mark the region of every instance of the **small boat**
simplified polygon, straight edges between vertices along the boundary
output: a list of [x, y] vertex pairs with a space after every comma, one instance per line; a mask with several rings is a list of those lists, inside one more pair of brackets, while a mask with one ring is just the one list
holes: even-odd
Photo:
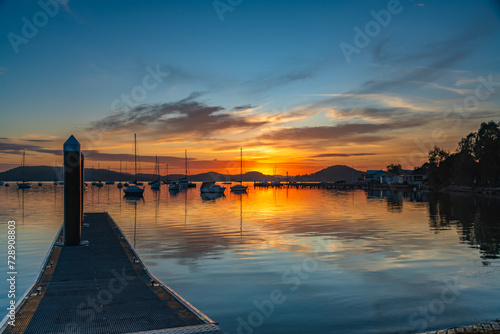
[[[109, 180], [104, 183], [107, 185], [111, 185], [116, 184], [114, 183], [116, 182], [112, 181]], [[110, 176], [110, 168], [108, 165], [108, 179]]]
[[30, 183], [25, 181], [25, 172], [24, 174], [25, 166], [25, 151], [23, 151], [22, 168], [23, 181], [21, 183], [17, 183], [18, 187], [18, 188], [22, 189], [26, 189], [31, 188], [31, 184]]
[[64, 181], [60, 181], [59, 184], [60, 185], [64, 185]]
[[53, 184], [53, 185], [57, 186], [58, 185], [58, 181], [54, 181]]
[[[144, 188], [139, 187], [138, 185], [142, 185], [143, 184], [136, 181], [134, 184], [130, 185], [127, 187], [123, 189], [125, 196], [134, 197], [141, 197], [143, 196]], [[134, 148], [135, 168], [135, 175], [137, 178], [137, 143], [136, 134], [134, 134]]]
[[247, 187], [242, 185], [242, 168], [243, 164], [242, 155], [242, 148], [240, 148], [240, 180], [239, 182], [240, 184], [235, 185], [230, 188], [232, 193], [233, 192], [238, 193], [242, 193], [247, 191]]
[[4, 184], [4, 182], [2, 181], [0, 181], [0, 186]]
[[117, 188], [123, 188], [123, 183], [121, 182], [122, 170], [122, 162], [120, 159], [120, 180], [118, 184], [117, 183]]
[[124, 187], [128, 187], [129, 185], [128, 181], [127, 183], [126, 181], [124, 184]]
[[160, 190], [160, 189], [162, 182], [160, 181], [160, 177], [159, 172], [160, 174], [159, 168], [160, 170], [159, 164], [159, 160], [157, 156], [155, 158], [155, 173], [157, 177], [158, 178], [154, 181], [152, 181], [148, 184], [150, 184], [152, 190]]
[[143, 196], [144, 188], [141, 188], [135, 185], [130, 185], [130, 186], [124, 189], [123, 190], [126, 196], [142, 197]]
[[182, 189], [189, 188], [196, 188], [196, 184], [188, 181], [188, 167], [187, 150], [185, 150], [185, 174], [186, 176], [178, 180], [178, 182]]
[[28, 182], [23, 182], [21, 183], [17, 183], [19, 189], [27, 189], [31, 188], [31, 184]]
[[99, 187], [103, 187], [104, 184], [100, 181], [98, 182], [96, 182], [96, 186]]
[[229, 189], [231, 189], [231, 192], [239, 193], [246, 192], [247, 190], [247, 186], [244, 186], [240, 184], [233, 186]]
[[181, 188], [179, 184], [177, 183], [171, 183], [169, 186], [169, 191], [173, 192], [177, 192], [180, 191]]
[[179, 179], [178, 182], [181, 187], [181, 188], [185, 189], [186, 188], [196, 188], [196, 184], [188, 181], [186, 177]]
[[5, 183], [4, 185], [5, 187], [9, 187], [10, 186], [9, 183]]
[[42, 186], [42, 182], [38, 182], [38, 186]]
[[226, 188], [219, 185], [215, 184], [215, 182], [203, 182], [200, 188], [201, 193], [224, 193], [224, 192]]
[[166, 174], [165, 179], [167, 179], [161, 182], [164, 184], [169, 184], [171, 183], [168, 179], [169, 174], [168, 169], [168, 164], [166, 164]]

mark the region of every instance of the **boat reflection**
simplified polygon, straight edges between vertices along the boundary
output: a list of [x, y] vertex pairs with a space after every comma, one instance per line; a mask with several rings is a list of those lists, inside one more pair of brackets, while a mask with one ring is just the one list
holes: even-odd
[[219, 198], [224, 197], [225, 197], [224, 193], [200, 193], [200, 197], [205, 201], [214, 201]]

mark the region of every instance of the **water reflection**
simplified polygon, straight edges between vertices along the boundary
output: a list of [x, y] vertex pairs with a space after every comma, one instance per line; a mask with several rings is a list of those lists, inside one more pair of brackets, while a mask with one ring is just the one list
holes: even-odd
[[25, 190], [29, 190], [27, 189], [21, 188], [20, 190], [19, 188], [17, 189], [18, 201], [21, 212], [21, 223], [24, 224], [25, 214]]
[[[103, 188], [89, 187], [85, 193], [85, 208], [87, 212], [108, 211], [155, 274], [197, 307], [219, 322], [226, 332], [237, 333], [237, 317], [245, 317], [255, 309], [254, 301], [268, 299], [271, 291], [278, 289], [286, 293], [286, 302], [276, 307], [274, 315], [266, 319], [257, 332], [329, 333], [333, 327], [344, 332], [363, 333], [412, 332], [408, 320], [409, 315], [440, 296], [443, 279], [459, 278], [462, 289], [460, 298], [436, 319], [429, 330], [453, 326], [457, 320], [473, 323], [475, 318], [486, 320], [497, 316], [500, 300], [495, 283], [500, 277], [499, 266], [499, 229], [495, 219], [498, 215], [499, 199], [416, 192], [370, 191], [347, 191], [283, 188], [249, 188], [247, 193], [208, 198], [200, 195], [199, 188], [188, 188], [176, 193], [168, 192], [168, 185], [162, 185], [160, 191], [145, 190], [143, 198], [123, 197], [123, 191], [106, 184]], [[47, 248], [62, 222], [63, 187], [35, 187], [25, 191], [0, 187], [0, 218], [4, 221], [15, 218], [26, 223], [19, 230], [25, 267], [26, 278], [34, 277]], [[301, 285], [293, 292], [283, 276], [304, 264], [313, 265], [316, 269], [292, 278], [300, 278]], [[480, 305], [488, 305], [487, 311]]]
[[439, 230], [454, 228], [461, 234], [460, 241], [480, 250], [481, 258], [486, 259], [498, 259], [500, 254], [500, 226], [498, 218], [500, 215], [500, 199], [491, 197], [476, 197], [460, 194], [447, 194], [437, 193], [430, 195], [429, 202], [429, 224], [432, 229]]
[[219, 198], [224, 197], [225, 197], [224, 193], [200, 193], [201, 198], [206, 201], [214, 201]]

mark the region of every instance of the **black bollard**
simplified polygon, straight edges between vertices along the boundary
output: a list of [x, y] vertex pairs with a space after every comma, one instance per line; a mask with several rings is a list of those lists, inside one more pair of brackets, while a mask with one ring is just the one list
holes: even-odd
[[80, 245], [81, 235], [81, 157], [80, 144], [72, 134], [63, 146], [64, 156], [64, 239], [64, 246], [73, 246]]
[[80, 191], [81, 197], [80, 196], [81, 203], [80, 207], [81, 219], [81, 224], [83, 224], [84, 218], [84, 209], [83, 211], [84, 205], [84, 181], [85, 183], [84, 176], [84, 154], [85, 153], [81, 152], [81, 181], [80, 185], [81, 193]]

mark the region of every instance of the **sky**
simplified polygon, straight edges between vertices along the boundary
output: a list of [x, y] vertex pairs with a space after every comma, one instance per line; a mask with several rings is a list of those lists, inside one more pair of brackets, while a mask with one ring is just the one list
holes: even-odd
[[453, 151], [462, 137], [478, 129], [481, 122], [500, 119], [500, 1], [423, 1], [409, 0], [369, 1], [225, 0], [159, 1], [0, 0], [0, 172], [18, 166], [26, 150], [26, 165], [62, 165], [62, 145], [71, 134], [78, 138], [85, 154], [87, 167], [119, 169], [133, 171], [133, 137], [137, 133], [141, 172], [153, 172], [155, 156], [159, 156], [163, 174], [168, 163], [170, 173], [184, 173], [184, 157], [187, 150], [190, 174], [212, 171], [234, 174], [239, 173], [240, 147], [243, 151], [244, 170], [291, 175], [312, 173], [331, 165], [347, 165], [360, 170], [381, 169], [392, 163], [400, 163], [406, 170], [421, 165], [434, 145]]

